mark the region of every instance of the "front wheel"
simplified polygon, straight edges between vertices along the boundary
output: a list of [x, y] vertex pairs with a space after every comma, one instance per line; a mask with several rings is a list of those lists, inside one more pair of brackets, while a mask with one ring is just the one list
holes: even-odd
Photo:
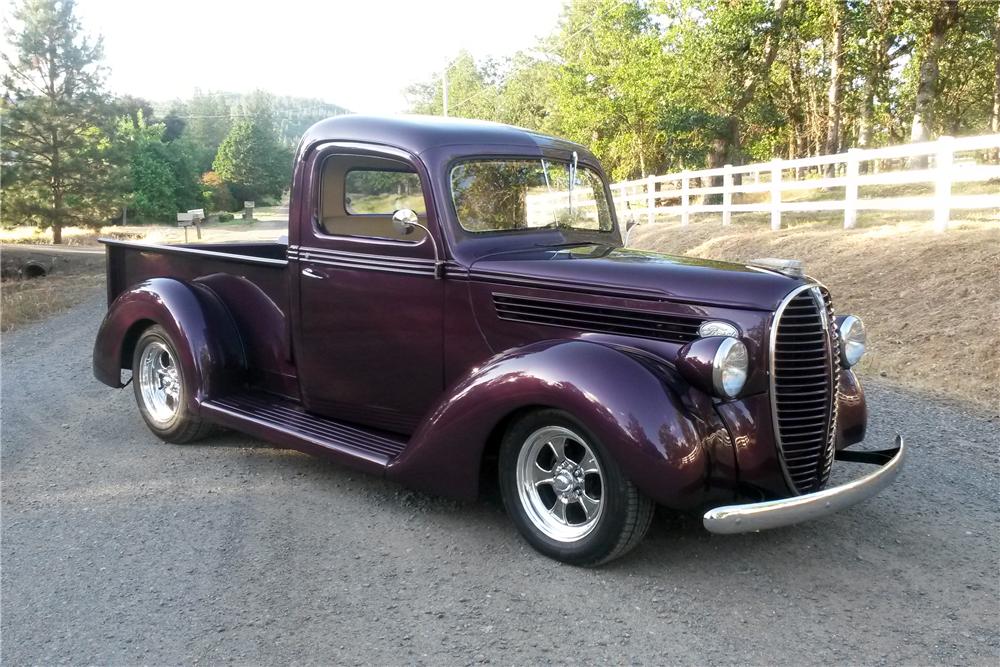
[[547, 409], [532, 413], [518, 420], [507, 432], [501, 445], [499, 460], [500, 485], [506, 509], [516, 526], [528, 542], [542, 554], [573, 565], [596, 566], [622, 556], [637, 545], [648, 530], [655, 505], [627, 479], [601, 443], [570, 415], [561, 411]]
[[193, 390], [180, 365], [176, 348], [163, 328], [156, 325], [145, 330], [137, 342], [133, 358], [133, 384], [136, 401], [143, 419], [155, 435], [168, 442], [182, 444], [199, 439], [211, 431], [211, 426], [192, 413], [188, 407], [188, 398]]

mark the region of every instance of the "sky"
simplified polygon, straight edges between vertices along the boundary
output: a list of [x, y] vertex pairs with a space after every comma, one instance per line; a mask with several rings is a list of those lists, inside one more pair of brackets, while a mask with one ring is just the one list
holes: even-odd
[[[110, 72], [108, 87], [117, 94], [131, 94], [157, 102], [189, 97], [194, 89], [245, 92], [260, 88], [275, 94], [317, 98], [363, 113], [393, 113], [407, 110], [403, 90], [411, 83], [427, 80], [462, 48], [477, 57], [509, 55], [532, 46], [557, 25], [563, 0], [464, 0], [358, 0], [344, 1], [268, 0], [173, 0], [155, 3], [142, 0], [77, 0], [77, 12], [87, 33], [104, 36], [105, 60]], [[5, 18], [14, 0], [1, 0]]]

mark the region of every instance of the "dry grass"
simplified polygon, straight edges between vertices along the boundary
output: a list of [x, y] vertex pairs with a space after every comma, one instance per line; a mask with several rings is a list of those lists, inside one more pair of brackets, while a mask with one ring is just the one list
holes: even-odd
[[794, 228], [773, 233], [764, 225], [735, 224], [725, 230], [717, 222], [685, 226], [667, 223], [641, 227], [632, 235], [632, 246], [676, 254], [741, 261], [762, 257], [783, 257], [803, 260], [807, 273], [830, 287], [838, 313], [855, 313], [864, 319], [869, 333], [869, 351], [859, 367], [862, 374], [877, 375], [932, 393], [975, 402], [995, 414], [1000, 414], [996, 390], [1000, 383], [1000, 225], [994, 220], [965, 222], [943, 234], [935, 233], [922, 223], [870, 224], [848, 232], [839, 228], [839, 222], [799, 223]]
[[[226, 222], [212, 222], [202, 225], [202, 242], [269, 241], [287, 233], [288, 207], [260, 207], [254, 211], [255, 221], [243, 221], [238, 213], [233, 221]], [[119, 226], [107, 226], [97, 229], [81, 227], [63, 227], [63, 243], [68, 246], [96, 246], [99, 238], [110, 238], [120, 240], [137, 240], [152, 243], [181, 243], [185, 241], [184, 229], [177, 226], [175, 222], [169, 223]], [[0, 243], [33, 245], [52, 244], [51, 231], [25, 225], [0, 228]], [[188, 242], [198, 242], [195, 227], [188, 228]]]
[[0, 330], [6, 332], [31, 322], [39, 320], [71, 307], [94, 295], [104, 283], [104, 273], [82, 273], [80, 274], [57, 274], [40, 278], [7, 280], [0, 282]]

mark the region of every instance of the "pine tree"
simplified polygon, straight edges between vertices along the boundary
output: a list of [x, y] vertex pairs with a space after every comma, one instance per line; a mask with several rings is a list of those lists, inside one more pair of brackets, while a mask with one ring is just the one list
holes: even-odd
[[52, 227], [53, 243], [62, 243], [62, 228], [68, 224], [99, 225], [114, 213], [121, 193], [123, 170], [116, 165], [110, 135], [113, 115], [103, 88], [102, 50], [100, 39], [93, 41], [83, 35], [72, 0], [24, 0], [13, 12], [14, 25], [19, 27], [8, 32], [8, 39], [16, 53], [2, 56], [6, 67], [2, 107], [4, 220], [18, 219]]

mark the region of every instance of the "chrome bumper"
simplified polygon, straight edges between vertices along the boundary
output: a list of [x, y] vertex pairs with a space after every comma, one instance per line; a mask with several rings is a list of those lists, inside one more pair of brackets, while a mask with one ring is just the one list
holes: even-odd
[[870, 462], [874, 460], [885, 461], [879, 469], [865, 476], [845, 484], [813, 493], [782, 499], [748, 504], [723, 506], [708, 511], [703, 518], [704, 527], [711, 532], [721, 534], [732, 534], [759, 531], [793, 524], [822, 517], [858, 503], [878, 493], [893, 482], [902, 466], [906, 452], [902, 436], [897, 435], [894, 449], [877, 452], [852, 452], [845, 450], [837, 453], [837, 458], [846, 460]]

